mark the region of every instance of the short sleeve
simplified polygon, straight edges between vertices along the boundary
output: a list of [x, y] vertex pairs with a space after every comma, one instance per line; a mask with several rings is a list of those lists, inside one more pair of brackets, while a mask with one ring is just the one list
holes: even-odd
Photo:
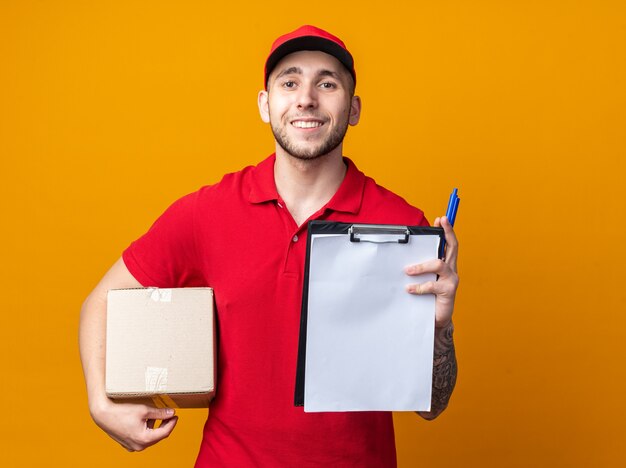
[[200, 259], [197, 253], [195, 225], [194, 219], [197, 202], [197, 193], [192, 193], [176, 201], [161, 215], [144, 235], [132, 243], [123, 253], [122, 258], [130, 273], [145, 287], [182, 287], [205, 286], [200, 264]]

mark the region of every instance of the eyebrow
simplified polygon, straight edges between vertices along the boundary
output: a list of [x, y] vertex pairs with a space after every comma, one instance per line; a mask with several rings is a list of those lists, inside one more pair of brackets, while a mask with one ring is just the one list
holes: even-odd
[[334, 78], [338, 80], [340, 79], [340, 77], [338, 73], [334, 71], [323, 69], [325, 70], [321, 70], [318, 72], [318, 76], [329, 76]]
[[294, 74], [301, 74], [303, 73], [301, 68], [299, 67], [294, 66], [283, 70], [276, 76], [277, 79], [285, 75]]
[[[304, 73], [301, 68], [296, 66], [294, 66], [283, 70], [276, 76], [276, 80], [277, 79], [283, 76], [293, 74], [298, 74], [300, 75]], [[339, 80], [340, 78], [339, 74], [334, 71], [326, 69], [321, 69], [323, 70], [318, 71], [317, 76], [329, 76]]]

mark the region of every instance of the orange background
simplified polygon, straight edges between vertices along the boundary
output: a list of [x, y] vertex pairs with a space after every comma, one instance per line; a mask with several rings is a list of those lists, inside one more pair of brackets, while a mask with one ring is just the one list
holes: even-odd
[[2, 223], [2, 281], [0, 465], [5, 466], [190, 466], [195, 458], [205, 415], [202, 410], [185, 410], [173, 437], [140, 454], [128, 454], [96, 427], [89, 417], [78, 355], [77, 330], [80, 304], [105, 271], [174, 199], [245, 165], [257, 163], [274, 149], [270, 129], [259, 120], [255, 102], [266, 54], [274, 37], [305, 23], [317, 24], [343, 37], [357, 59], [358, 93], [364, 102], [362, 122], [349, 131], [345, 151], [361, 169], [424, 210], [431, 220], [444, 212], [450, 190], [457, 185], [462, 199], [457, 231], [461, 241], [461, 286], [455, 315], [460, 379], [449, 410], [430, 424], [409, 413], [395, 415], [400, 467], [525, 466], [624, 467], [626, 399], [624, 289], [625, 237], [623, 186], [626, 152], [626, 4], [621, 1], [481, 1], [295, 2], [107, 1], [7, 1], [0, 3], [0, 132]]

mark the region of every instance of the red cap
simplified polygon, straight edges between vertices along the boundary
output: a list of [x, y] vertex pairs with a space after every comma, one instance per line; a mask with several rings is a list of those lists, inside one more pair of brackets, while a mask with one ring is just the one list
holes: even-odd
[[276, 39], [273, 44], [269, 55], [266, 61], [265, 66], [264, 84], [266, 89], [269, 76], [271, 72], [281, 59], [291, 53], [304, 50], [321, 51], [333, 56], [342, 63], [352, 76], [356, 84], [356, 74], [354, 68], [354, 61], [352, 56], [343, 42], [335, 36], [323, 30], [313, 26], [305, 25]]

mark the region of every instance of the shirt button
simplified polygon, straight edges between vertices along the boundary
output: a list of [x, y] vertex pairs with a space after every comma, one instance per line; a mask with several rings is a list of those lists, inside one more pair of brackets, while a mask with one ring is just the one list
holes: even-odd
[[292, 237], [293, 242], [297, 242], [298, 240], [298, 236], [296, 235], [294, 235], [293, 239]]

